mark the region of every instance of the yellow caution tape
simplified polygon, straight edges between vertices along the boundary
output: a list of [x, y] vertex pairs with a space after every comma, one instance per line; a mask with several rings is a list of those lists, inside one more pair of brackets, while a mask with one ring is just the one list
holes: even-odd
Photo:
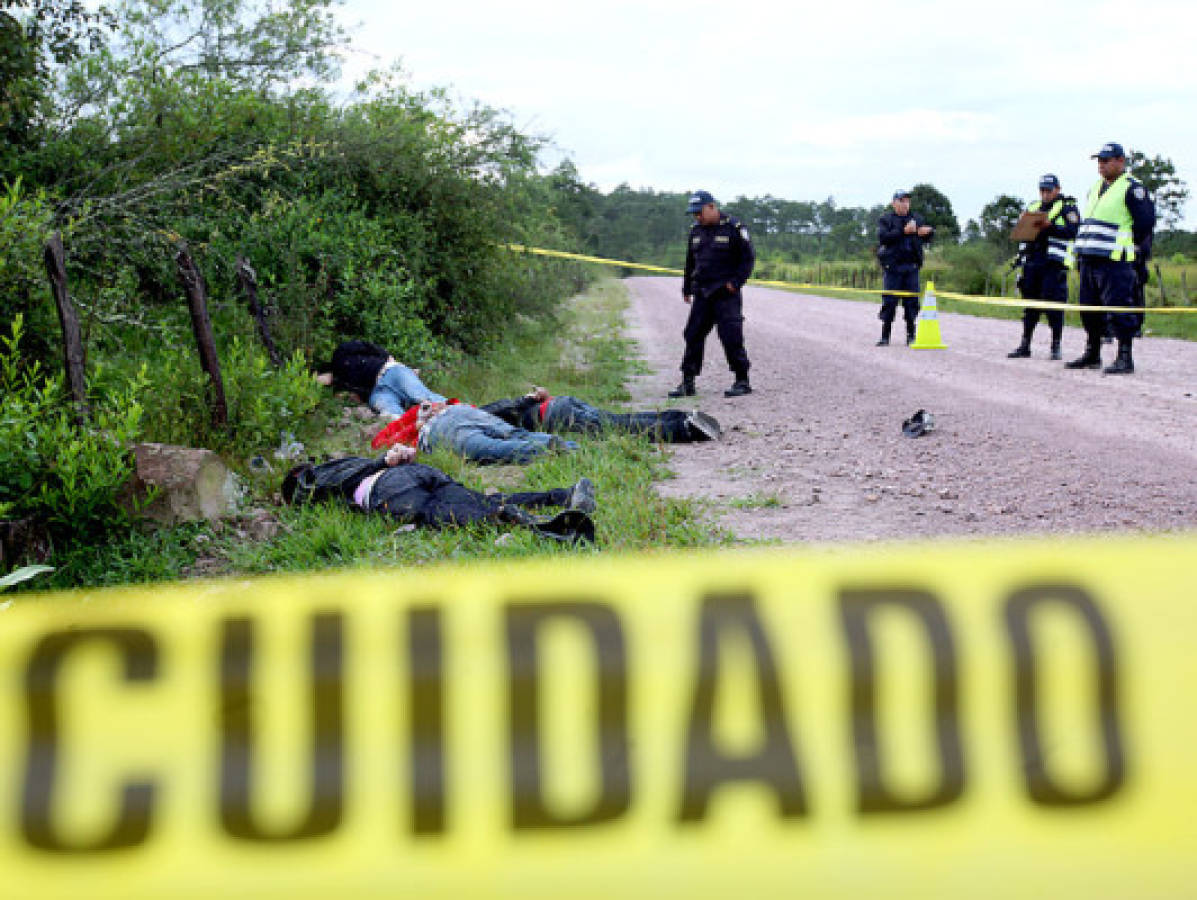
[[[937, 292], [938, 297], [977, 304], [1020, 308], [1031, 307], [1040, 309], [1079, 312], [1099, 312], [1103, 313], [1120, 312], [1162, 314], [1180, 314], [1197, 312], [1197, 307], [1120, 307], [1070, 304], [1050, 301], [1001, 298], [946, 292]], [[684, 275], [683, 270], [566, 252], [529, 247], [517, 244], [504, 244], [507, 249], [530, 254], [655, 272], [674, 275]], [[787, 290], [839, 291], [855, 294], [871, 294], [901, 297], [923, 296], [917, 293], [907, 291], [883, 290], [770, 280], [753, 279], [752, 284], [764, 287], [772, 287]]]
[[0, 863], [6, 898], [492, 898], [731, 897], [1110, 898], [1192, 896], [1197, 879], [1193, 698], [1197, 693], [1197, 536], [616, 558], [161, 587], [16, 599], [0, 616]]

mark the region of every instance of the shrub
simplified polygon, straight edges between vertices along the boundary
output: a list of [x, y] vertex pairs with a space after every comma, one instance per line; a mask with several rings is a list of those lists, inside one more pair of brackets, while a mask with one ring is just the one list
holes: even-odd
[[124, 390], [109, 396], [91, 396], [90, 425], [78, 427], [59, 377], [46, 378], [38, 363], [21, 364], [20, 349], [23, 327], [23, 316], [16, 316], [9, 337], [0, 337], [0, 518], [30, 518], [44, 526], [56, 543], [94, 538], [128, 523], [129, 515], [118, 499], [133, 470], [129, 446], [138, 433], [142, 410], [134, 395], [145, 384], [143, 373]]

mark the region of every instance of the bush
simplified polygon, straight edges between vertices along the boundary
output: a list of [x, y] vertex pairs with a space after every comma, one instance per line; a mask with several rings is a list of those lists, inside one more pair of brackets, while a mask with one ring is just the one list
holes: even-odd
[[22, 189], [22, 182], [18, 179], [0, 189], [0, 322], [10, 322], [19, 314], [24, 316], [26, 336], [23, 351], [27, 358], [45, 363], [54, 353], [53, 337], [57, 329], [56, 317], [43, 264], [44, 245], [52, 230], [52, 212], [43, 192], [31, 195]]
[[86, 428], [77, 426], [60, 378], [46, 378], [37, 362], [21, 366], [20, 347], [24, 319], [19, 315], [14, 319], [10, 337], [0, 337], [0, 518], [31, 519], [44, 527], [56, 543], [84, 540], [104, 535], [129, 523], [129, 515], [119, 501], [119, 494], [134, 470], [129, 447], [139, 429], [142, 408], [133, 396], [144, 384], [144, 377], [134, 380], [126, 390], [108, 397], [92, 396], [90, 422]]
[[216, 429], [212, 423], [207, 374], [202, 371], [194, 349], [160, 347], [144, 364], [154, 377], [140, 385], [139, 396], [144, 408], [142, 440], [206, 448], [235, 455], [248, 455], [278, 444], [282, 432], [293, 431], [320, 402], [322, 390], [312, 377], [303, 354], [297, 351], [277, 370], [270, 365], [266, 352], [253, 343], [235, 338], [219, 353], [228, 414], [228, 428]]

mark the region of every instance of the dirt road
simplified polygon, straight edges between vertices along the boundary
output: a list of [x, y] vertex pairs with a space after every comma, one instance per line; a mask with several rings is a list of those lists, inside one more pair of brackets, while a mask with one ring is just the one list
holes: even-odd
[[[1040, 322], [1031, 359], [1006, 359], [1019, 338], [1019, 323], [940, 313], [946, 351], [911, 351], [899, 342], [884, 349], [873, 346], [880, 330], [875, 305], [749, 287], [745, 290], [746, 344], [752, 363], [753, 395], [729, 401], [721, 394], [732, 380], [715, 333], [711, 335], [695, 401], [671, 401], [713, 413], [726, 428], [721, 443], [678, 446], [672, 458], [677, 477], [660, 485], [663, 495], [704, 497], [714, 518], [741, 539], [823, 542], [932, 536], [1197, 529], [1197, 343], [1149, 337], [1135, 343], [1136, 374], [1124, 378], [1068, 369], [1047, 359], [1047, 323]], [[632, 278], [628, 328], [653, 374], [637, 378], [631, 388], [638, 403], [656, 405], [678, 381], [685, 307], [676, 278]], [[901, 434], [901, 422], [921, 407], [933, 413], [937, 430], [913, 440]], [[1068, 327], [1063, 340], [1065, 360], [1080, 354], [1085, 339], [1080, 328]], [[1106, 346], [1103, 355], [1111, 362], [1115, 348]]]

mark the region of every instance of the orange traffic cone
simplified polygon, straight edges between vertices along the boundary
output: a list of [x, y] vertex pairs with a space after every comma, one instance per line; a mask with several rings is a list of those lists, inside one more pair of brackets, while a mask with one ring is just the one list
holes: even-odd
[[942, 349], [947, 349], [947, 345], [943, 341], [941, 336], [934, 290], [933, 282], [928, 281], [926, 287], [919, 315], [917, 320], [915, 340], [910, 345], [911, 349], [921, 350]]

